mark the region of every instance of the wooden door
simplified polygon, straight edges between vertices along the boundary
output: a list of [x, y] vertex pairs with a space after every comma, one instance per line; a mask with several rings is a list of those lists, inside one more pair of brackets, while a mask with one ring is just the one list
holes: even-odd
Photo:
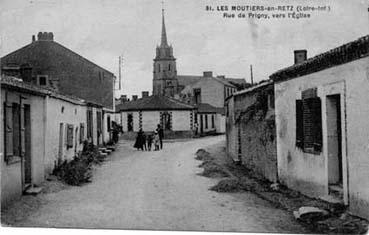
[[31, 145], [31, 124], [30, 109], [30, 105], [24, 105], [23, 112], [24, 115], [23, 120], [24, 125], [22, 127], [22, 145], [24, 160], [24, 167], [25, 173], [24, 171], [25, 181], [25, 185], [29, 185], [32, 184], [32, 166]]

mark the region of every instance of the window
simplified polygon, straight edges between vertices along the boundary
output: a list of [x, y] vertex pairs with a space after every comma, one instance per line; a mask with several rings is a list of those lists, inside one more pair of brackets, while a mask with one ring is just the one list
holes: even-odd
[[100, 111], [98, 111], [96, 112], [97, 124], [97, 128], [98, 134], [100, 134], [102, 129], [102, 124], [101, 126], [102, 122], [102, 119], [101, 121], [102, 116]]
[[93, 115], [92, 110], [87, 110], [87, 137], [88, 139], [93, 138]]
[[46, 86], [47, 84], [48, 76], [46, 75], [39, 75], [37, 76], [38, 84], [38, 85], [42, 86]]
[[211, 117], [211, 127], [214, 128], [215, 128], [215, 120], [213, 119], [215, 119], [213, 114]]
[[133, 131], [133, 114], [131, 113], [127, 115], [127, 131], [129, 132]]
[[171, 113], [167, 112], [163, 112], [162, 114], [161, 112], [161, 121], [162, 127], [166, 130], [171, 130], [172, 128], [172, 122], [171, 124], [172, 120]]
[[74, 129], [73, 124], [67, 124], [67, 149], [70, 148], [74, 147], [73, 146], [73, 131]]
[[193, 92], [194, 94], [194, 103], [197, 104], [201, 103], [201, 88], [196, 88], [192, 91], [195, 91]]
[[85, 128], [84, 123], [81, 123], [80, 126], [80, 138], [79, 139], [80, 143], [82, 143], [84, 139], [84, 130]]
[[160, 64], [158, 64], [158, 71], [160, 72], [161, 71]]
[[107, 116], [107, 130], [110, 131], [111, 131], [111, 123], [110, 116]]
[[322, 150], [322, 128], [321, 105], [321, 99], [318, 97], [307, 97], [300, 100], [296, 100], [296, 146], [303, 149], [303, 151], [311, 153], [320, 153]]
[[20, 105], [16, 103], [13, 103], [12, 108], [12, 114], [13, 122], [12, 120], [13, 139], [13, 155], [16, 156], [20, 156], [20, 150], [19, 152], [20, 144]]
[[168, 67], [168, 71], [172, 70], [171, 69], [171, 64], [169, 64]]
[[208, 129], [208, 116], [209, 115], [205, 114], [205, 128]]

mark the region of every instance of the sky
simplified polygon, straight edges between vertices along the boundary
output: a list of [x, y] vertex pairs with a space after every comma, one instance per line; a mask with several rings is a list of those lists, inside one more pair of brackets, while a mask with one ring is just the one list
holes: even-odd
[[[269, 75], [278, 70], [293, 64], [293, 50], [306, 49], [310, 57], [369, 34], [369, 0], [208, 0], [165, 0], [165, 17], [168, 42], [172, 44], [177, 62], [178, 75], [200, 75], [205, 71], [212, 71], [216, 75], [224, 75], [228, 77], [244, 78], [250, 82], [250, 64], [253, 65], [254, 82], [267, 79]], [[160, 43], [161, 27], [161, 14], [162, 4], [160, 0], [0, 0], [0, 28], [1, 38], [0, 57], [30, 43], [32, 36], [40, 32], [54, 32], [54, 40], [110, 71], [118, 75], [118, 57], [123, 54], [122, 89], [116, 91], [116, 96], [123, 94], [131, 95], [136, 94], [140, 95], [142, 90], [152, 91], [153, 61], [156, 46]], [[276, 6], [280, 5], [307, 6], [330, 6], [330, 12], [313, 12], [308, 19], [253, 19], [241, 18], [229, 19], [223, 18], [222, 12], [204, 10], [207, 5], [214, 7], [225, 5], [253, 5]]]

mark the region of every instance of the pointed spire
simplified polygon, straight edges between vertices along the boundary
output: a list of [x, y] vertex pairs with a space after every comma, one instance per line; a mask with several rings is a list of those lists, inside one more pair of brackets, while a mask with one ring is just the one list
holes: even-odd
[[[166, 46], [168, 46], [167, 39], [165, 24], [164, 15], [164, 6], [162, 6], [162, 25], [161, 40], [161, 45], [160, 45], [161, 47]], [[164, 5], [164, 2], [162, 2], [162, 5]]]

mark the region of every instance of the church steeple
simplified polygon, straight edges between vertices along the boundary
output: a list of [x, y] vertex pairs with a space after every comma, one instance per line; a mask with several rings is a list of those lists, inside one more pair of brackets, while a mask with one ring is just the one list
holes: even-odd
[[153, 95], [162, 95], [174, 97], [174, 95], [178, 93], [178, 83], [176, 65], [176, 60], [173, 54], [173, 49], [171, 45], [168, 45], [166, 30], [165, 26], [164, 5], [162, 8], [162, 20], [161, 39], [161, 43], [156, 48], [156, 55], [154, 59], [153, 70]]
[[161, 45], [159, 46], [163, 47], [167, 47], [168, 46], [167, 39], [165, 24], [164, 13], [164, 8], [162, 8], [162, 25], [161, 40]]

